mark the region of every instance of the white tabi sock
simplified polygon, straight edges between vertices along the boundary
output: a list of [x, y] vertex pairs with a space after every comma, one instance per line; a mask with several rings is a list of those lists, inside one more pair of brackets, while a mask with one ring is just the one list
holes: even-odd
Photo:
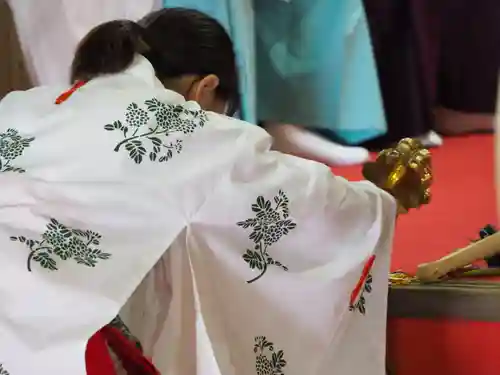
[[344, 146], [330, 141], [299, 126], [288, 124], [267, 124], [264, 128], [273, 136], [274, 140], [273, 148], [282, 152], [292, 154], [306, 158], [319, 161], [332, 166], [341, 166], [358, 164], [363, 163], [369, 160], [369, 152], [365, 148]]

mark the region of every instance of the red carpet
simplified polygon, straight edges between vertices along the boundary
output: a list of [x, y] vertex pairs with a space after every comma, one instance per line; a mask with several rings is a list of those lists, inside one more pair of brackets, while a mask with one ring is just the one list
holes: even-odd
[[[497, 224], [494, 185], [494, 148], [492, 135], [474, 135], [460, 138], [446, 138], [443, 146], [432, 151], [435, 182], [432, 189], [433, 199], [429, 205], [417, 211], [412, 211], [408, 214], [399, 218], [396, 229], [392, 266], [393, 270], [400, 269], [413, 273], [418, 264], [436, 259], [455, 249], [467, 245], [470, 240], [477, 237], [479, 229], [488, 223]], [[361, 167], [349, 167], [345, 168], [333, 168], [334, 172], [351, 180], [361, 180]]]

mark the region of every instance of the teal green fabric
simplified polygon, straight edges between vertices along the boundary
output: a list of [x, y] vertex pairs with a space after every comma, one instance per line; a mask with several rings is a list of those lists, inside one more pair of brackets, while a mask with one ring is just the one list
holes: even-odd
[[284, 122], [332, 130], [339, 137], [348, 143], [358, 143], [383, 134], [386, 130], [385, 118], [376, 69], [366, 17], [361, 0], [164, 0], [164, 5], [169, 7], [180, 6], [199, 9], [216, 18], [226, 27], [234, 40], [239, 62], [242, 98], [242, 117], [249, 122], [259, 120]]

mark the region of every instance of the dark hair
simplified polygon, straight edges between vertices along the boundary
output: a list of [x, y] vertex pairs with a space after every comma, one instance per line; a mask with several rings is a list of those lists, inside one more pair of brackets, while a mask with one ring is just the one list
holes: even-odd
[[216, 94], [228, 103], [232, 114], [238, 109], [239, 101], [238, 78], [235, 55], [231, 39], [223, 27], [214, 19], [199, 11], [182, 8], [166, 8], [150, 14], [137, 23], [129, 20], [121, 20], [111, 21], [100, 25], [91, 30], [80, 43], [75, 54], [71, 69], [71, 79], [73, 83], [79, 80], [87, 81], [104, 74], [119, 73], [130, 66], [136, 54], [141, 54], [151, 62], [159, 79], [163, 80], [189, 74], [198, 75], [216, 74], [220, 81]]

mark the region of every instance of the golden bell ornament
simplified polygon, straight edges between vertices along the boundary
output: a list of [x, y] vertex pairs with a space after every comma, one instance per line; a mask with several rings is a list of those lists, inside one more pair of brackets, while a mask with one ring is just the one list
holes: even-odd
[[374, 162], [366, 163], [362, 171], [365, 178], [371, 181], [381, 188], [387, 191], [397, 199], [399, 207], [398, 212], [406, 212], [410, 209], [419, 207], [430, 202], [431, 196], [430, 188], [433, 178], [431, 164], [431, 156], [429, 151], [423, 147], [419, 140], [408, 138], [404, 138], [394, 147], [381, 151]]

